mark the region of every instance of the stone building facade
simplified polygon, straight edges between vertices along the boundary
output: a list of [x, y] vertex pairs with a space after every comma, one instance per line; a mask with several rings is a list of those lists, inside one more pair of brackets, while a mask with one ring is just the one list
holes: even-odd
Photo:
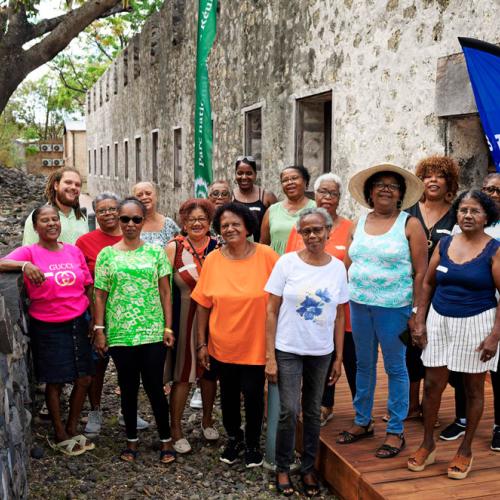
[[[234, 160], [240, 154], [252, 154], [260, 159], [260, 183], [280, 194], [278, 171], [288, 164], [303, 163], [314, 175], [331, 170], [347, 181], [354, 172], [376, 162], [389, 161], [411, 169], [420, 158], [436, 153], [456, 156], [462, 168], [462, 185], [475, 185], [488, 169], [488, 157], [457, 36], [477, 38], [494, 43], [498, 42], [499, 3], [474, 0], [244, 0], [236, 2], [220, 0], [217, 37], [209, 60], [214, 138], [214, 177], [232, 179]], [[137, 180], [153, 180], [159, 183], [161, 209], [173, 215], [182, 200], [193, 194], [194, 90], [197, 0], [172, 0], [148, 20], [141, 34], [136, 36], [87, 95], [87, 160], [89, 193], [112, 189], [124, 195]], [[352, 215], [358, 208], [344, 195], [341, 211]]]
[[86, 129], [85, 122], [81, 121], [65, 121], [64, 124], [63, 140], [64, 154], [64, 165], [70, 167], [76, 168], [80, 173], [82, 181], [82, 192], [87, 193], [87, 175], [86, 152]]

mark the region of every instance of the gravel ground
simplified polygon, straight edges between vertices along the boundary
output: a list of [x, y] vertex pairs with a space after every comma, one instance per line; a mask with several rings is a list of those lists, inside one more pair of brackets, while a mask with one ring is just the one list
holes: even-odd
[[[37, 417], [33, 425], [34, 453], [42, 453], [41, 459], [31, 458], [30, 495], [32, 499], [140, 499], [145, 498], [166, 499], [260, 499], [277, 498], [273, 482], [274, 476], [262, 468], [246, 469], [241, 461], [230, 467], [219, 461], [220, 448], [224, 441], [223, 437], [216, 443], [208, 444], [201, 435], [200, 426], [201, 410], [191, 410], [188, 403], [184, 416], [183, 429], [194, 450], [190, 454], [179, 456], [174, 464], [166, 465], [159, 464], [157, 435], [155, 426], [140, 432], [140, 453], [136, 463], [131, 464], [120, 461], [118, 456], [125, 443], [123, 430], [118, 423], [119, 398], [115, 393], [117, 377], [111, 362], [107, 373], [102, 402], [104, 424], [100, 436], [94, 439], [97, 448], [78, 457], [69, 457], [51, 450], [47, 442], [47, 436], [52, 437], [51, 426]], [[152, 423], [153, 419], [150, 407], [143, 393], [141, 393], [140, 410], [141, 416]], [[335, 498], [323, 487], [319, 498]], [[220, 409], [216, 407], [216, 420], [221, 423]], [[219, 423], [218, 428], [223, 436], [223, 428]], [[42, 395], [38, 395], [37, 399], [41, 405]], [[297, 475], [294, 480], [298, 484]]]

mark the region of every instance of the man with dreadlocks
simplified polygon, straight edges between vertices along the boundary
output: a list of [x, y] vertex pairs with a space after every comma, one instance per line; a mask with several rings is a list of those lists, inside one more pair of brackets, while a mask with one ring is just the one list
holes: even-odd
[[[55, 206], [58, 210], [61, 223], [61, 232], [59, 241], [74, 244], [79, 237], [89, 231], [88, 222], [79, 205], [79, 197], [81, 189], [81, 178], [79, 172], [75, 168], [69, 167], [64, 167], [52, 173], [49, 177], [45, 190], [45, 196], [49, 205]], [[26, 220], [24, 230], [23, 245], [35, 244], [39, 239], [34, 229], [30, 215]]]

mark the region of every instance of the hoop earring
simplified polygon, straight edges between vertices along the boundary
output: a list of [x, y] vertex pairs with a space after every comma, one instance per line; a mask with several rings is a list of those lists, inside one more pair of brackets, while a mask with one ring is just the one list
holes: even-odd
[[453, 200], [454, 196], [451, 192], [447, 192], [445, 196], [445, 200], [449, 203], [451, 203]]

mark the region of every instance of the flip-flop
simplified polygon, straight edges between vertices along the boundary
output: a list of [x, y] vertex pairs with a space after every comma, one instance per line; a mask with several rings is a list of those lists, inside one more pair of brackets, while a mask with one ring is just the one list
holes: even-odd
[[165, 449], [160, 451], [160, 462], [164, 464], [169, 464], [175, 461], [176, 460], [177, 452], [174, 450], [169, 449]]
[[139, 453], [137, 449], [125, 448], [127, 449], [122, 450], [119, 457], [122, 461], [129, 462], [135, 462]]
[[329, 421], [333, 419], [333, 411], [328, 412], [326, 411], [321, 411], [320, 416], [320, 426], [322, 427], [326, 425]]
[[[59, 443], [55, 443], [51, 441], [47, 438], [48, 444], [53, 450], [58, 451], [68, 456], [77, 456], [83, 454], [86, 450], [73, 438], [68, 439], [60, 442]], [[78, 445], [79, 449], [75, 450]]]
[[73, 439], [86, 451], [92, 450], [95, 449], [95, 443], [94, 443], [83, 435], [78, 435], [71, 438]]
[[424, 448], [419, 448], [415, 453], [408, 458], [407, 466], [410, 471], [419, 472], [423, 471], [427, 466], [435, 463], [436, 451], [436, 447], [434, 450], [430, 451]]
[[190, 444], [185, 437], [180, 439], [174, 442], [173, 446], [176, 452], [180, 454], [184, 454], [189, 453], [192, 449], [191, 445]]

